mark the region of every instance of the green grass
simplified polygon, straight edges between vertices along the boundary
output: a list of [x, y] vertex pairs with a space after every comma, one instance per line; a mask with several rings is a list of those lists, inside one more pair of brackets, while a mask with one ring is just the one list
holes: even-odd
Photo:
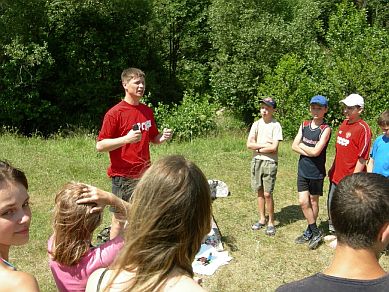
[[[279, 171], [274, 193], [277, 224], [278, 224], [276, 237], [267, 237], [262, 230], [255, 232], [250, 229], [251, 224], [257, 220], [256, 209], [256, 195], [251, 191], [249, 167], [251, 156], [245, 145], [247, 132], [243, 130], [241, 133], [221, 134], [217, 137], [209, 137], [186, 143], [170, 143], [151, 147], [152, 161], [167, 154], [181, 154], [197, 163], [208, 178], [215, 178], [225, 181], [229, 186], [231, 193], [230, 197], [217, 199], [213, 205], [214, 213], [224, 238], [225, 247], [233, 258], [229, 264], [218, 269], [214, 275], [204, 277], [204, 287], [210, 291], [272, 291], [281, 284], [299, 279], [324, 269], [332, 258], [333, 250], [324, 245], [313, 251], [308, 250], [306, 246], [298, 246], [293, 243], [294, 238], [305, 228], [305, 222], [297, 202], [296, 177], [298, 155], [292, 152], [290, 141], [281, 142], [279, 154]], [[70, 138], [55, 138], [46, 140], [38, 137], [26, 138], [4, 133], [0, 138], [0, 158], [8, 160], [25, 171], [29, 179], [33, 216], [30, 243], [24, 246], [11, 248], [10, 260], [21, 270], [30, 272], [36, 276], [42, 291], [52, 291], [56, 290], [48, 265], [46, 249], [47, 240], [51, 233], [51, 214], [55, 195], [64, 183], [71, 180], [80, 181], [95, 185], [106, 190], [110, 190], [110, 181], [106, 176], [106, 168], [108, 164], [108, 155], [97, 153], [95, 149], [95, 137], [91, 135], [81, 135]], [[321, 200], [318, 224], [325, 230], [327, 225], [326, 194]], [[389, 271], [389, 256], [382, 256], [380, 261], [385, 269]], [[333, 141], [329, 147], [328, 164], [333, 160]], [[106, 209], [105, 220], [109, 221], [109, 213]], [[325, 194], [329, 188], [326, 180]]]

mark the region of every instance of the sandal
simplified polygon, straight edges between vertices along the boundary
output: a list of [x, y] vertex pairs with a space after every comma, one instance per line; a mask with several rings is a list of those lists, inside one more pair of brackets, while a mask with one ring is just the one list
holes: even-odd
[[276, 232], [275, 227], [273, 226], [267, 226], [266, 231], [265, 230], [266, 235], [270, 236], [274, 236]]
[[264, 227], [264, 226], [267, 224], [258, 222], [254, 224], [251, 226], [252, 231], [253, 230], [258, 230]]

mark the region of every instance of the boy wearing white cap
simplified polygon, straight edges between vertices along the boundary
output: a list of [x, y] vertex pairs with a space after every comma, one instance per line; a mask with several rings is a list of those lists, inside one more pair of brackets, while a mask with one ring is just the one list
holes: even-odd
[[[333, 164], [329, 171], [330, 187], [327, 203], [328, 211], [330, 208], [331, 200], [337, 184], [346, 176], [355, 173], [366, 171], [366, 163], [369, 157], [369, 154], [372, 134], [369, 126], [360, 116], [364, 108], [364, 98], [358, 94], [352, 94], [340, 101], [343, 105], [343, 112], [346, 118], [339, 127], [336, 139], [336, 152]], [[334, 233], [334, 229], [330, 217], [329, 224], [329, 231]]]

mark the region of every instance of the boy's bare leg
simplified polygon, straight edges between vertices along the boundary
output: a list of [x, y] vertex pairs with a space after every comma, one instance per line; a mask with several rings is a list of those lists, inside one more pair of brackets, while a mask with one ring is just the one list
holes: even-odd
[[263, 189], [259, 190], [258, 191], [258, 205], [259, 219], [259, 223], [264, 224], [266, 223], [265, 210], [265, 200], [264, 193]]
[[272, 194], [267, 192], [264, 192], [265, 202], [267, 210], [269, 215], [269, 219], [268, 224], [270, 226], [274, 226], [274, 202]]
[[299, 197], [299, 203], [305, 218], [307, 219], [308, 224], [312, 224], [316, 222], [316, 221], [313, 209], [311, 205], [310, 195], [308, 191], [303, 191], [305, 192], [300, 192], [298, 193]]
[[318, 195], [310, 195], [310, 202], [313, 214], [313, 215], [315, 222], [317, 221], [319, 210], [319, 200], [320, 196]]

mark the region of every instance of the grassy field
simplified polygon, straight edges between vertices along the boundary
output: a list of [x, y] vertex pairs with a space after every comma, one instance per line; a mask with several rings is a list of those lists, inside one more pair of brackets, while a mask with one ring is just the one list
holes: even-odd
[[[218, 269], [214, 275], [204, 278], [204, 287], [210, 291], [273, 291], [281, 284], [299, 279], [321, 270], [329, 264], [334, 250], [324, 244], [314, 251], [308, 250], [306, 245], [300, 246], [294, 244], [294, 238], [302, 232], [306, 224], [297, 202], [296, 175], [298, 155], [292, 152], [290, 141], [282, 142], [280, 147], [278, 176], [274, 194], [277, 225], [277, 233], [275, 237], [267, 237], [263, 231], [252, 231], [249, 226], [257, 220], [256, 211], [256, 197], [250, 188], [249, 166], [251, 155], [245, 146], [246, 131], [238, 133], [200, 139], [185, 143], [169, 143], [165, 145], [153, 146], [151, 150], [153, 160], [168, 154], [181, 154], [197, 163], [207, 176], [225, 181], [229, 186], [231, 193], [230, 197], [218, 199], [213, 203], [214, 214], [224, 238], [225, 247], [233, 258], [229, 264]], [[51, 232], [51, 221], [54, 196], [64, 183], [71, 180], [89, 183], [110, 191], [110, 181], [106, 176], [106, 168], [108, 164], [108, 155], [95, 152], [95, 135], [79, 135], [73, 138], [55, 138], [46, 140], [39, 138], [25, 138], [5, 134], [0, 137], [0, 159], [6, 159], [26, 172], [29, 180], [33, 215], [29, 245], [11, 249], [10, 260], [21, 270], [30, 272], [36, 276], [42, 291], [56, 291], [47, 262], [46, 244]], [[318, 224], [323, 230], [327, 230], [326, 195], [321, 200]], [[380, 260], [385, 269], [389, 271], [389, 255], [383, 255]], [[334, 147], [331, 143], [327, 162], [332, 163]], [[108, 223], [109, 213], [106, 209], [105, 218]], [[326, 181], [325, 194], [329, 187]]]

